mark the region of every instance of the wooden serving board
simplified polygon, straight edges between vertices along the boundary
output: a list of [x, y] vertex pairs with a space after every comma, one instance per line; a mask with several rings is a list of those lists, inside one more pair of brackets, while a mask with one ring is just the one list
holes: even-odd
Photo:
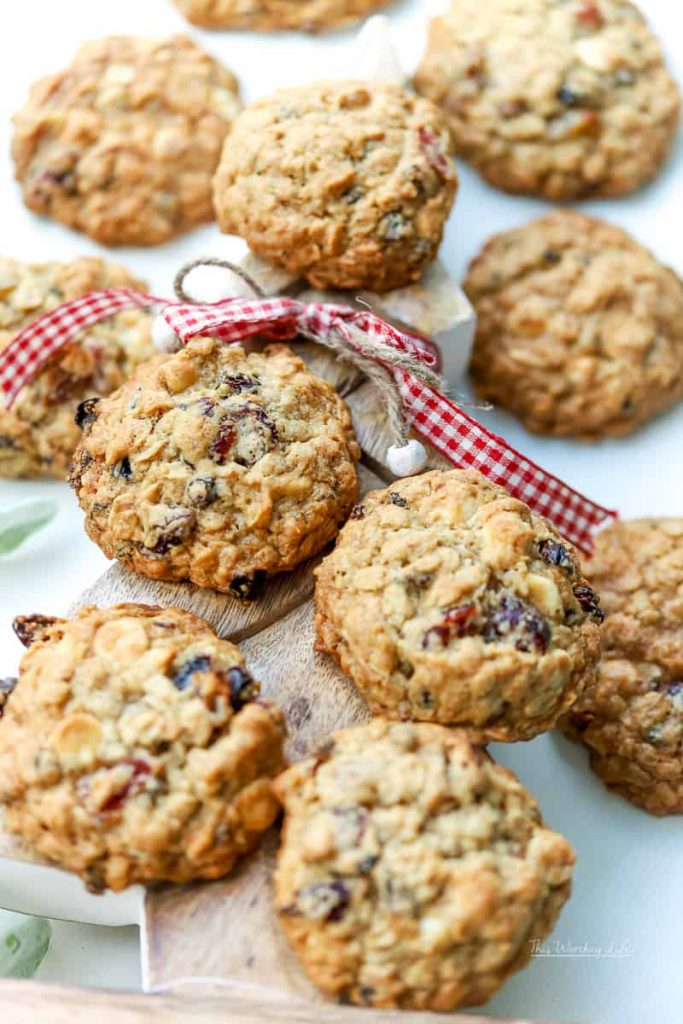
[[[368, 1011], [332, 1005], [310, 984], [282, 936], [273, 912], [271, 880], [278, 835], [274, 828], [256, 853], [245, 860], [229, 878], [210, 883], [163, 887], [147, 890], [142, 926], [143, 984], [153, 996], [143, 997], [57, 992], [0, 982], [0, 999], [13, 1007], [12, 1022], [93, 1020], [119, 1022], [229, 1019], [249, 1024], [271, 1017], [303, 1024], [353, 1024], [363, 1019], [394, 1024], [400, 1020], [481, 1022], [492, 1018]], [[186, 584], [159, 583], [137, 575], [116, 564], [80, 597], [72, 611], [89, 604], [104, 606], [126, 601], [185, 608], [207, 620], [219, 635], [239, 644], [264, 693], [285, 710], [289, 726], [288, 757], [297, 760], [323, 740], [331, 730], [364, 722], [371, 716], [353, 685], [328, 657], [314, 651], [312, 570], [317, 558], [290, 573], [271, 579], [259, 601], [244, 605], [230, 596]], [[382, 405], [373, 387], [318, 347], [307, 343], [296, 346], [315, 372], [329, 380], [347, 399], [364, 455], [358, 472], [363, 491], [386, 485], [392, 478], [383, 461], [390, 438], [386, 435]], [[200, 986], [170, 996], [168, 990], [190, 982]], [[431, 465], [448, 465], [436, 453]]]

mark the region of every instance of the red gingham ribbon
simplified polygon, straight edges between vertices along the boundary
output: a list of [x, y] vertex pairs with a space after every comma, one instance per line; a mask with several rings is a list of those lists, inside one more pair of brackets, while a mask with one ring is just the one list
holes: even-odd
[[[108, 289], [88, 293], [45, 314], [23, 329], [0, 354], [0, 392], [8, 409], [20, 392], [57, 350], [99, 321], [125, 309], [163, 305], [162, 315], [170, 327], [185, 342], [198, 335], [210, 335], [232, 343], [257, 334], [280, 340], [335, 330], [354, 348], [353, 335], [347, 325], [351, 324], [385, 346], [406, 351], [432, 369], [438, 368], [439, 355], [428, 341], [402, 332], [370, 312], [332, 304], [305, 304], [288, 297], [229, 299], [210, 305], [173, 303], [130, 289]], [[585, 552], [592, 551], [592, 531], [617, 513], [593, 502], [522, 455], [501, 438], [489, 432], [438, 391], [430, 387], [413, 374], [386, 361], [378, 354], [376, 358], [395, 378], [406, 415], [413, 428], [456, 467], [476, 469], [554, 523], [561, 533]]]

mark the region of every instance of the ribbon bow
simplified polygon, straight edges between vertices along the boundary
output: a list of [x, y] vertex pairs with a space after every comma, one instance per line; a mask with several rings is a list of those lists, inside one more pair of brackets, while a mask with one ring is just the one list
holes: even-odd
[[[199, 335], [210, 335], [232, 344], [258, 334], [272, 340], [291, 340], [299, 336], [324, 344], [359, 367], [380, 387], [387, 404], [389, 424], [399, 443], [405, 444], [409, 425], [456, 467], [475, 469], [550, 520], [565, 537], [586, 553], [592, 550], [592, 532], [616, 513], [594, 502], [516, 451], [502, 438], [486, 430], [440, 391], [438, 351], [430, 341], [397, 329], [369, 311], [328, 303], [304, 303], [288, 297], [231, 298], [207, 305], [184, 301], [172, 302], [131, 289], [115, 288], [90, 292], [39, 317], [19, 333], [0, 354], [0, 394], [9, 409], [23, 387], [33, 379], [56, 352], [93, 325], [125, 309], [161, 306], [160, 316], [184, 344]], [[176, 292], [183, 297], [182, 278], [176, 280]]]

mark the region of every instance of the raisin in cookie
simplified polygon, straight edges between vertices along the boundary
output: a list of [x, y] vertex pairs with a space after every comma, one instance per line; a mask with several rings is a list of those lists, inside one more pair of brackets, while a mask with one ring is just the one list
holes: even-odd
[[528, 739], [552, 726], [594, 678], [599, 648], [599, 601], [582, 576], [575, 552], [545, 520], [532, 514], [527, 506], [474, 471], [453, 470], [408, 478], [365, 496], [341, 532], [336, 548], [316, 571], [316, 623], [320, 649], [330, 653], [357, 684], [374, 713], [402, 719], [428, 720], [465, 727], [477, 741]]
[[489, 0], [452, 0], [448, 12], [432, 22], [425, 54], [414, 81], [418, 91], [440, 105], [449, 117], [455, 147], [493, 186], [517, 193], [529, 193], [555, 200], [590, 195], [617, 196], [635, 191], [655, 175], [668, 155], [679, 117], [679, 91], [664, 64], [660, 46], [637, 7], [623, 0]]
[[173, 881], [218, 877], [230, 871], [239, 857], [254, 847], [279, 813], [271, 779], [283, 768], [284, 719], [279, 709], [257, 699], [259, 690], [236, 647], [218, 638], [206, 622], [180, 609], [124, 604], [108, 609], [85, 608], [71, 621], [30, 617], [17, 621], [17, 633], [30, 646], [22, 661], [18, 683], [9, 697], [0, 725], [0, 799], [5, 804], [6, 827], [26, 840], [43, 856], [80, 875], [93, 890], [120, 889], [136, 882]]
[[213, 218], [210, 183], [219, 158], [222, 142], [238, 109], [237, 84], [232, 74], [187, 38], [177, 37], [162, 41], [116, 36], [83, 45], [68, 69], [39, 81], [32, 89], [27, 105], [16, 115], [12, 150], [26, 205], [36, 212], [53, 218], [105, 245], [155, 245]]
[[570, 893], [573, 852], [567, 840], [544, 826], [536, 803], [511, 772], [497, 765], [462, 732], [431, 724], [403, 724], [377, 720], [366, 726], [337, 732], [319, 754], [295, 765], [276, 780], [276, 790], [285, 807], [284, 831], [275, 878], [276, 906], [282, 927], [312, 980], [331, 995], [369, 1006], [440, 1010], [482, 1003], [530, 959], [534, 941], [546, 937]]
[[103, 551], [136, 571], [155, 579], [185, 580], [247, 598], [255, 597], [265, 574], [289, 569], [317, 552], [334, 537], [357, 497], [356, 462], [360, 454], [346, 405], [326, 382], [314, 376], [288, 348], [277, 345], [247, 356], [241, 348], [203, 337], [188, 344], [182, 352], [151, 361], [114, 395], [91, 407], [84, 423], [84, 436], [74, 458], [71, 481], [86, 516], [86, 530]]
[[[42, 476], [66, 478], [73, 452], [80, 438], [80, 431], [75, 421], [79, 402], [89, 395], [105, 396], [120, 386], [136, 366], [156, 354], [151, 339], [151, 313], [140, 309], [123, 311], [87, 329], [78, 339], [59, 350], [31, 382], [23, 388], [10, 411], [0, 407], [0, 477], [27, 478]], [[119, 266], [94, 258], [82, 257], [70, 263], [26, 264], [7, 258], [0, 258], [0, 350], [6, 347], [20, 331], [46, 312], [94, 289], [116, 287], [145, 289], [145, 285]]]
[[225, 145], [214, 185], [216, 211], [221, 230], [242, 236], [259, 256], [305, 278], [317, 288], [365, 288], [381, 292], [415, 282], [435, 257], [456, 190], [456, 174], [449, 153], [448, 129], [442, 114], [428, 101], [415, 97], [397, 85], [375, 82], [331, 81], [280, 91], [249, 106], [237, 119]]
[[494, 237], [472, 263], [464, 287], [477, 312], [478, 322], [470, 370], [479, 395], [515, 413], [530, 430], [544, 434], [573, 436], [587, 440], [629, 433], [683, 397], [683, 281], [620, 228], [573, 212], [559, 210], [529, 224]]
[[589, 748], [592, 768], [610, 789], [653, 814], [683, 813], [683, 519], [648, 519], [618, 522], [598, 534], [593, 557], [584, 567], [592, 583], [599, 587], [604, 599], [606, 616], [602, 636], [602, 658], [596, 683], [579, 699], [565, 722], [567, 732]]
[[240, 29], [266, 31], [282, 29], [309, 32], [323, 31], [353, 22], [385, 6], [390, 0], [174, 0], [177, 7], [193, 24], [211, 29]]

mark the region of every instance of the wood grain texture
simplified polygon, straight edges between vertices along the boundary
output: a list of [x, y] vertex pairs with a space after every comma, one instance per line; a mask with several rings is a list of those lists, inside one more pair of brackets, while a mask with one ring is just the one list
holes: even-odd
[[[205, 985], [185, 985], [163, 994], [147, 995], [60, 987], [25, 981], [0, 980], [0, 1005], [3, 1009], [3, 1019], [12, 1024], [224, 1024], [261, 1024], [274, 1019], [281, 1024], [505, 1024], [503, 1020], [475, 1015], [412, 1013], [397, 1011], [373, 1011], [333, 1005], [309, 1006], [302, 1002], [280, 997], [275, 993]], [[533, 1024], [527, 1020], [508, 1020], [507, 1024]]]

